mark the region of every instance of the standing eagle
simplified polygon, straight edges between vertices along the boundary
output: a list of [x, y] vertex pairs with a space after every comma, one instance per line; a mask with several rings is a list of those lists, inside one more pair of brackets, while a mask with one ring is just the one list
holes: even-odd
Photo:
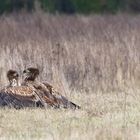
[[9, 85], [1, 90], [0, 91], [0, 106], [7, 106], [11, 108], [18, 108], [29, 107], [42, 106], [40, 107], [44, 106], [44, 104], [40, 98], [37, 94], [35, 89], [33, 87], [25, 86], [19, 86], [18, 84], [18, 80], [19, 76], [17, 72], [18, 71], [10, 70], [7, 73], [7, 77], [9, 81]]
[[80, 109], [80, 106], [79, 106], [74, 103], [70, 101], [65, 97], [58, 92], [54, 90], [53, 86], [50, 85], [50, 84], [37, 81], [36, 79], [39, 74], [39, 70], [37, 68], [33, 68], [32, 67], [25, 69], [23, 72], [25, 78], [24, 79], [23, 85], [29, 85], [31, 84], [36, 90], [40, 91], [41, 95], [42, 93], [42, 97], [43, 97], [45, 102], [51, 106], [59, 108], [67, 108], [76, 109]]

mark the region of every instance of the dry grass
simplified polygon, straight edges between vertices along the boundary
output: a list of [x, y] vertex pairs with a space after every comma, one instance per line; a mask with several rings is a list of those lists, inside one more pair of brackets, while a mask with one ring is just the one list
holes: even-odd
[[87, 92], [99, 89], [105, 90], [121, 88], [125, 86], [133, 86], [131, 85], [139, 86], [140, 76], [140, 46], [139, 48], [140, 40], [139, 38], [140, 34], [140, 23], [139, 16], [132, 17], [127, 15], [109, 16], [87, 16], [89, 17], [81, 16], [59, 16], [46, 15], [43, 13], [38, 13], [31, 15], [24, 14], [5, 16], [0, 18], [0, 57], [0, 71], [1, 75], [0, 80], [2, 85], [6, 83], [5, 74], [5, 70], [12, 68], [20, 70], [30, 66], [36, 66], [40, 68], [41, 73], [41, 79], [50, 81], [52, 83], [58, 84], [60, 82], [71, 89], [83, 90]]
[[49, 110], [33, 109], [18, 110], [0, 109], [0, 135], [1, 139], [32, 139], [41, 140], [45, 139], [50, 140], [73, 140], [71, 139], [77, 140], [81, 139], [82, 140], [88, 139], [89, 140], [97, 139], [98, 140], [136, 140], [140, 139], [140, 115], [139, 110], [140, 112], [140, 106], [138, 98], [140, 98], [139, 91], [135, 91], [135, 94], [130, 92], [127, 95], [126, 105], [125, 102], [125, 92], [116, 92], [104, 94], [100, 93], [85, 95], [84, 100], [82, 95], [77, 96], [73, 96], [74, 99], [78, 101], [83, 107], [83, 109], [75, 111], [69, 110], [55, 110], [47, 109]]
[[82, 140], [89, 139], [108, 140], [117, 139], [115, 140], [128, 139], [140, 139], [140, 111], [139, 104], [140, 97], [139, 93], [140, 79], [140, 22], [139, 15], [135, 16], [126, 15], [106, 16], [83, 16], [77, 15], [73, 16], [47, 15], [41, 12], [39, 12], [34, 14], [28, 15], [24, 13], [17, 15], [5, 15], [0, 18], [0, 86], [4, 86], [7, 82], [5, 75], [7, 70], [11, 68], [16, 69], [21, 73], [23, 69], [29, 66], [34, 66], [39, 67], [41, 74], [39, 78], [41, 80], [46, 80], [55, 85], [55, 87], [71, 100], [82, 106], [82, 110], [75, 111], [67, 110], [48, 110], [32, 109], [18, 110], [0, 109], [0, 139], [48, 139], [57, 140], [64, 139], [69, 140], [73, 139]]

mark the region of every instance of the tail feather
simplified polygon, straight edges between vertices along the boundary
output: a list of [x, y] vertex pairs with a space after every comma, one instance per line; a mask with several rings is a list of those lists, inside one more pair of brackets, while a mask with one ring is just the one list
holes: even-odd
[[66, 98], [63, 96], [59, 96], [59, 98], [56, 98], [59, 100], [60, 106], [61, 106], [65, 108], [76, 109], [80, 109], [81, 107], [74, 103], [70, 101]]
[[70, 101], [69, 103], [69, 107], [72, 109], [80, 109], [82, 108], [78, 105], [77, 105], [74, 103]]

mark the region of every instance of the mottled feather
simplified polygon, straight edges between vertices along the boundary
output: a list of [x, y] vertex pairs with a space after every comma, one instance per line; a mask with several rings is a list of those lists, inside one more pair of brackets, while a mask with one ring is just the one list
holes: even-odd
[[76, 109], [80, 109], [80, 106], [79, 106], [74, 103], [70, 101], [65, 97], [63, 96], [53, 88], [54, 87], [46, 82], [43, 83], [43, 82], [36, 81], [36, 79], [39, 74], [39, 70], [36, 68], [27, 68], [27, 69], [23, 71], [25, 78], [23, 83], [25, 84], [23, 85], [30, 84], [39, 92], [42, 97], [44, 102], [45, 102], [51, 106], [59, 108], [61, 107], [66, 108]]

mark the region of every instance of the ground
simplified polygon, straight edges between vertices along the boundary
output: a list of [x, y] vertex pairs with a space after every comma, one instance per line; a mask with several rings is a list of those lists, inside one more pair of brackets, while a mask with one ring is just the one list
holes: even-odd
[[45, 139], [50, 140], [81, 140], [91, 140], [95, 139], [100, 140], [121, 140], [125, 139], [130, 140], [140, 139], [140, 109], [139, 100], [140, 96], [139, 93], [140, 91], [132, 89], [127, 91], [122, 91], [106, 93], [99, 92], [92, 94], [85, 95], [80, 93], [69, 97], [76, 102], [81, 105], [82, 109], [74, 111], [75, 110], [55, 109], [24, 109], [20, 110], [8, 109], [0, 109], [0, 139], [34, 139], [41, 140]]

